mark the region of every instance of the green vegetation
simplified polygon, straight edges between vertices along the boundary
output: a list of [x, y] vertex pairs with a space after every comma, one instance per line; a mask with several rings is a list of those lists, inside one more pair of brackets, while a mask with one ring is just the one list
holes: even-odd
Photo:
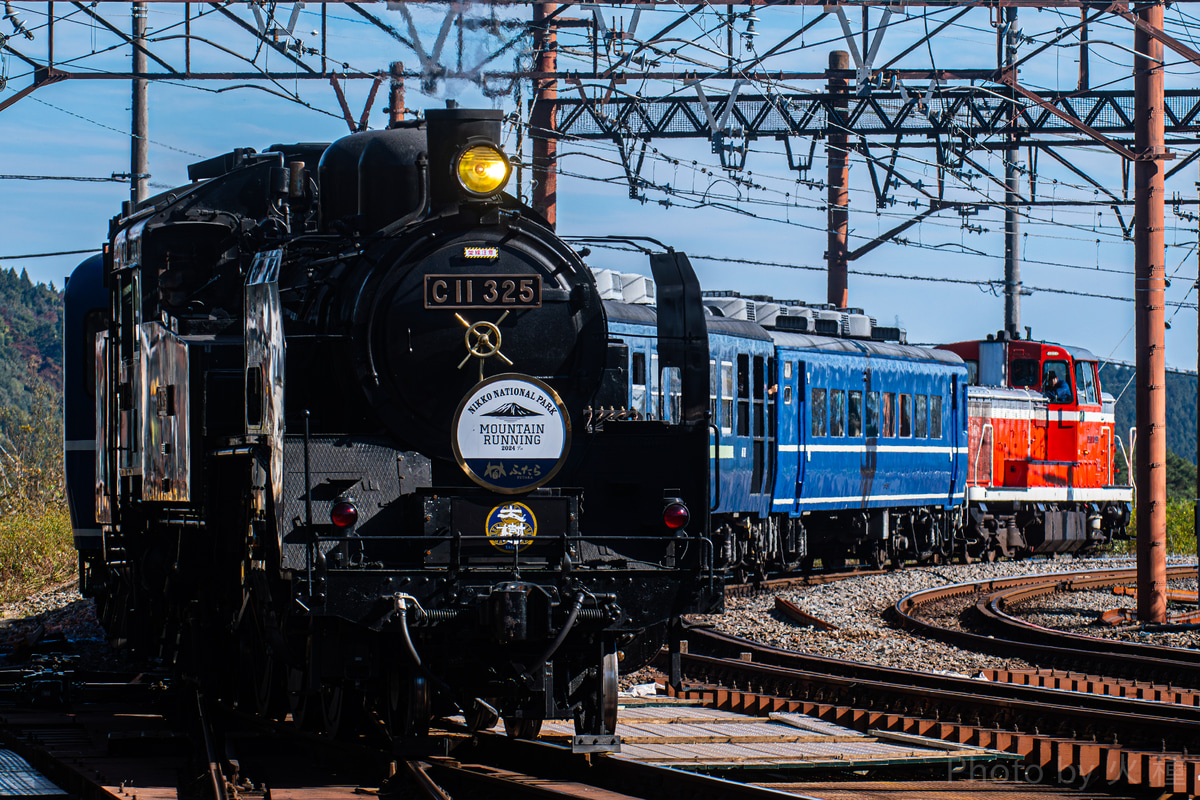
[[62, 295], [53, 286], [33, 285], [25, 271], [19, 276], [12, 270], [0, 270], [0, 602], [25, 596], [46, 584], [70, 577], [76, 570], [71, 527], [64, 497], [62, 450]]
[[[1197, 550], [1195, 537], [1193, 499], [1196, 495], [1196, 466], [1172, 452], [1167, 453], [1167, 549], [1169, 555], [1192, 556]], [[1114, 543], [1114, 552], [1121, 554], [1132, 554], [1135, 550], [1134, 542], [1128, 541]], [[1122, 484], [1128, 482], [1123, 462], [1118, 470], [1117, 483]], [[1136, 531], [1136, 519], [1132, 519], [1129, 528], [1130, 535], [1134, 535]]]
[[35, 388], [39, 386], [50, 387], [59, 409], [62, 382], [63, 340], [63, 295], [51, 285], [33, 284], [27, 273], [0, 269], [0, 409], [15, 409], [25, 412], [32, 410]]
[[[1194, 465], [1196, 458], [1196, 376], [1168, 371], [1166, 375], [1166, 403], [1167, 449]], [[1136, 407], [1136, 391], [1133, 383], [1134, 367], [1109, 364], [1102, 367], [1100, 375], [1103, 390], [1118, 398], [1115, 411], [1117, 433], [1128, 443], [1129, 429], [1135, 425]], [[1193, 489], [1186, 494], [1191, 498]]]
[[77, 570], [71, 528], [65, 501], [62, 453], [62, 427], [58, 396], [44, 383], [34, 387], [31, 410], [27, 412], [11, 407], [0, 409], [0, 602], [24, 596], [46, 584], [68, 578]]

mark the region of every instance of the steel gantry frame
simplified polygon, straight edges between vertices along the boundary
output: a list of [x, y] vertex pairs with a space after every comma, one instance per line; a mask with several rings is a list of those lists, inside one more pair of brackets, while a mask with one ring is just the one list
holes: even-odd
[[[805, 171], [813, 162], [792, 163], [791, 138], [825, 139], [827, 163], [828, 301], [848, 305], [847, 264], [930, 215], [964, 205], [944, 198], [945, 173], [966, 164], [1006, 191], [1006, 331], [1018, 332], [1020, 292], [1014, 205], [1036, 205], [1036, 153], [1044, 152], [1103, 193], [1135, 243], [1135, 294], [1138, 359], [1137, 459], [1139, 564], [1145, 564], [1139, 595], [1139, 618], [1163, 620], [1165, 510], [1163, 180], [1200, 155], [1198, 148], [1168, 172], [1169, 144], [1196, 146], [1200, 117], [1200, 89], [1163, 91], [1163, 48], [1192, 64], [1200, 64], [1200, 54], [1163, 29], [1163, 4], [1073, 0], [859, 0], [750, 0], [691, 3], [683, 11], [675, 0], [639, 0], [627, 30], [607, 27], [600, 5], [490, 0], [490, 8], [534, 6], [529, 24], [466, 18], [463, 5], [449, 3], [434, 43], [423, 42], [405, 3], [388, 3], [404, 20], [398, 29], [363, 2], [321, 2], [320, 46], [306, 47], [293, 33], [303, 3], [294, 3], [285, 22], [279, 3], [192, 3], [179, 0], [144, 0], [185, 6], [183, 64], [159, 53], [138, 22], [138, 2], [129, 35], [97, 7], [126, 4], [59, 2], [59, 7], [87, 17], [120, 39], [135, 55], [131, 72], [71, 70], [55, 53], [55, 2], [47, 2], [46, 57], [29, 56], [21, 42], [35, 37], [5, 5], [11, 35], [0, 34], [0, 50], [28, 66], [32, 82], [0, 101], [0, 112], [39, 89], [68, 80], [131, 80], [134, 87], [134, 152], [130, 178], [135, 200], [145, 192], [145, 87], [156, 80], [188, 81], [319, 80], [330, 82], [350, 131], [365, 129], [377, 89], [390, 79], [388, 120], [404, 118], [404, 81], [418, 80], [423, 92], [452, 77], [475, 81], [488, 96], [506, 95], [523, 80], [534, 89], [528, 113], [532, 156], [528, 164], [535, 206], [554, 222], [558, 142], [599, 138], [617, 143], [633, 196], [642, 186], [635, 149], [656, 138], [706, 138], [730, 175], [743, 170], [750, 140], [782, 139], [791, 168]], [[996, 70], [904, 70], [895, 65], [972, 10], [986, 8], [996, 31]], [[851, 153], [866, 161], [878, 206], [890, 204], [889, 188], [900, 182], [922, 194], [929, 206], [856, 251], [847, 248], [848, 176]], [[192, 24], [202, 16], [219, 16], [288, 62], [288, 69], [214, 72], [193, 71]], [[410, 71], [395, 61], [386, 72], [348, 70], [328, 53], [326, 10], [331, 5], [348, 9], [412, 53]], [[688, 72], [662, 70], [658, 63], [675, 28], [703, 11], [722, 11], [729, 52], [726, 69], [702, 67]], [[1113, 17], [1134, 28], [1134, 91], [1090, 89], [1089, 25]], [[748, 62], [734, 57], [735, 21], [744, 20], [751, 35], [756, 11], [770, 6], [818, 6], [821, 13]], [[1129, 227], [1119, 213], [1130, 199], [1110, 191], [1054, 149], [1065, 145], [1105, 147], [1133, 166], [1135, 214]], [[1017, 78], [1020, 65], [1073, 36], [1079, 39], [1079, 84], [1071, 91], [1032, 91]], [[819, 72], [772, 71], [770, 62], [822, 19], [840, 24], [845, 50], [830, 53], [829, 69]], [[892, 14], [911, 8], [949, 9], [953, 15], [883, 65], [874, 64]], [[1014, 29], [1017, 8], [1079, 10], [1079, 23], [1063, 26], [1031, 52], [1017, 59]], [[917, 146], [936, 150], [939, 181], [935, 194], [896, 170], [896, 152]], [[561, 71], [559, 31], [585, 28], [591, 48], [592, 71]], [[484, 58], [464, 67], [463, 31], [489, 29], [497, 40]], [[617, 88], [633, 80], [676, 82], [688, 90], [663, 97], [628, 96]], [[672, 22], [643, 40], [633, 34], [642, 8], [678, 12]], [[372, 80], [365, 110], [356, 117], [340, 85], [349, 80]], [[1006, 152], [1004, 175], [992, 175], [970, 156], [980, 150]], [[489, 69], [500, 57], [517, 56], [528, 40], [527, 69]], [[1022, 195], [1016, 163], [1020, 149], [1030, 154], [1029, 195]], [[891, 159], [873, 154], [869, 137], [886, 139]], [[820, 83], [823, 90], [799, 93], [783, 87], [805, 81]], [[457, 64], [446, 65], [447, 43], [455, 31]], [[857, 6], [862, 16], [861, 31], [854, 33], [849, 16]], [[868, 25], [868, 8], [879, 9], [879, 22]], [[733, 83], [730, 90], [714, 94], [713, 83]]]

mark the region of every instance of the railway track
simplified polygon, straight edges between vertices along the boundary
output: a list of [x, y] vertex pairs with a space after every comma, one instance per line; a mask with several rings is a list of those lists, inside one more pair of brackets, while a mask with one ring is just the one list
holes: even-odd
[[[573, 755], [552, 743], [515, 741], [498, 734], [448, 729], [444, 754], [409, 763], [395, 758], [385, 744], [361, 741], [347, 747], [279, 725], [267, 731], [224, 720], [229, 732], [218, 746], [199, 747], [196, 733], [170, 729], [170, 720], [145, 704], [164, 684], [130, 676], [91, 676], [74, 686], [30, 671], [11, 681], [7, 698], [27, 704], [0, 706], [6, 724], [28, 732], [9, 736], [9, 745], [28, 753], [75, 797], [140, 798], [175, 797], [183, 766], [193, 775], [186, 796], [276, 800], [362, 796], [363, 791], [384, 797], [643, 798], [878, 797], [903, 798], [894, 785], [819, 780], [811, 763], [800, 773], [783, 768], [722, 769], [732, 780], [680, 770], [688, 759], [671, 756], [666, 764], [639, 762], [630, 757]], [[986, 681], [885, 668], [769, 648], [693, 626], [682, 661], [689, 682], [680, 697], [742, 714], [741, 727], [748, 731], [771, 716], [800, 712], [847, 729], [840, 746], [845, 753], [870, 740], [929, 747], [935, 739], [972, 756], [961, 760], [950, 781], [929, 781], [929, 773], [906, 772], [914, 797], [949, 797], [989, 790], [1014, 799], [1034, 781], [1051, 777], [1058, 787], [1038, 787], [1037, 792], [1076, 798], [1153, 787], [1160, 791], [1200, 792], [1200, 765], [1185, 753], [1200, 751], [1200, 692], [1060, 671], [987, 671]], [[961, 601], [999, 608], [1018, 601], [1018, 590], [1038, 594], [1029, 578], [988, 582], [987, 590], [950, 593]], [[660, 740], [676, 750], [737, 745], [767, 748], [766, 739], [745, 736], [705, 740], [717, 725], [708, 725], [707, 731]], [[762, 593], [843, 579], [842, 573], [783, 579], [732, 591]], [[651, 740], [635, 713], [621, 717], [628, 755]], [[225, 795], [217, 793], [215, 773], [205, 771], [205, 761], [221, 765]], [[1084, 587], [1081, 576], [1056, 575], [1055, 584]], [[834, 764], [823, 775], [846, 774], [847, 766]]]
[[[1005, 613], [1005, 607], [1056, 592], [1073, 592], [1120, 585], [1136, 579], [1136, 570], [1125, 569], [1056, 574], [1051, 576], [1029, 576], [939, 587], [910, 594], [894, 604], [894, 611], [902, 627], [967, 649], [1020, 657], [1031, 662], [1064, 669], [1076, 669], [1102, 673], [1108, 677], [1167, 683], [1177, 687], [1200, 688], [1200, 651], [1093, 637], [1045, 628]], [[1195, 566], [1169, 568], [1168, 580], [1195, 577]], [[961, 624], [963, 616], [971, 617], [972, 613], [982, 631], [970, 630]]]
[[[896, 613], [906, 627], [961, 646], [1057, 666], [1088, 664], [1089, 672], [1050, 670], [988, 670], [973, 678], [890, 668], [779, 649], [703, 628], [691, 628], [682, 664], [692, 685], [681, 696], [702, 699], [718, 707], [742, 710], [799, 711], [864, 731], [881, 730], [916, 734], [1019, 754], [1037, 774], [1071, 778], [1083, 786], [1135, 786], [1192, 794], [1200, 793], [1200, 758], [1192, 756], [1200, 745], [1200, 692], [1191, 690], [1196, 679], [1197, 652], [1095, 639], [1034, 626], [1005, 612], [1005, 607], [1056, 591], [1076, 591], [1125, 583], [1134, 577], [1132, 569], [1026, 576], [944, 587], [911, 594], [896, 604]], [[958, 618], [972, 615], [999, 627], [990, 635], [962, 629]], [[778, 597], [777, 610], [802, 624], [811, 623], [799, 608]], [[1169, 577], [1194, 576], [1194, 567], [1172, 569]], [[1163, 676], [1180, 676], [1186, 680], [1174, 686], [1162, 685]]]

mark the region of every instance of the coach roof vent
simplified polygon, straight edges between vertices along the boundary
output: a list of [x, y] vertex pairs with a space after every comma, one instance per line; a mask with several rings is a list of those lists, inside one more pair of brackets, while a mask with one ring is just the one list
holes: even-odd
[[843, 315], [843, 335], [850, 338], [856, 338], [867, 339], [871, 338], [874, 320], [857, 309], [853, 309], [851, 312]]
[[812, 322], [808, 317], [781, 313], [774, 319], [774, 329], [781, 331], [808, 333], [813, 332], [813, 326]]
[[617, 271], [605, 269], [594, 269], [592, 271], [597, 285], [597, 289], [602, 300], [624, 302], [624, 276]]
[[722, 316], [732, 319], [755, 321], [757, 316], [755, 312], [756, 306], [755, 301], [739, 297], [705, 295], [703, 302]]
[[[777, 329], [798, 332], [813, 332], [815, 328], [815, 315], [811, 308], [796, 304], [789, 303], [781, 306], [780, 310], [770, 323], [761, 323], [768, 327], [773, 327]], [[760, 311], [760, 321], [762, 316]]]
[[759, 302], [755, 304], [755, 313], [756, 321], [761, 325], [765, 327], [770, 327], [774, 325], [777, 318], [782, 314], [786, 314], [786, 309], [778, 303], [768, 302]]
[[873, 326], [871, 338], [878, 341], [894, 341], [902, 344], [907, 342], [906, 330], [902, 328], [891, 326]]
[[656, 301], [655, 284], [653, 280], [645, 276], [625, 273], [622, 277], [624, 282], [623, 289], [623, 296], [624, 302], [632, 304], [654, 305]]

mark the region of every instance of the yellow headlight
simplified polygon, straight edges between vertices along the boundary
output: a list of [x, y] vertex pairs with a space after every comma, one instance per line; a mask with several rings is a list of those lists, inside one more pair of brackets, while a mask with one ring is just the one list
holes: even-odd
[[476, 145], [469, 148], [460, 156], [457, 167], [458, 180], [466, 190], [477, 195], [490, 195], [501, 189], [507, 181], [510, 173], [510, 165], [503, 153], [489, 145]]

